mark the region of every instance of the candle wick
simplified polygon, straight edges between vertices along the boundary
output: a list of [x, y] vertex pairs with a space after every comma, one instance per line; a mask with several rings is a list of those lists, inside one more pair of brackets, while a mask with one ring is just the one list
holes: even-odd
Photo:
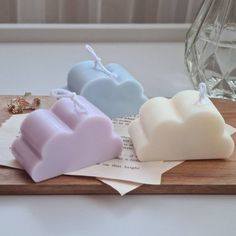
[[100, 57], [98, 57], [93, 48], [89, 45], [85, 45], [85, 47], [89, 53], [93, 56], [94, 60], [94, 67], [95, 69], [99, 66], [102, 70], [105, 74], [106, 73], [109, 77], [113, 78], [117, 78], [118, 77], [117, 74], [114, 73], [110, 71], [104, 66]]
[[77, 106], [80, 107], [83, 113], [87, 113], [87, 111], [85, 107], [79, 102], [77, 96], [75, 92], [71, 92], [65, 89], [62, 89], [58, 88], [56, 89], [52, 89], [51, 91], [51, 95], [59, 99], [62, 98], [70, 98], [74, 104], [75, 109]]
[[206, 85], [205, 83], [201, 82], [199, 85], [199, 95], [198, 104], [207, 104], [208, 102], [207, 90]]

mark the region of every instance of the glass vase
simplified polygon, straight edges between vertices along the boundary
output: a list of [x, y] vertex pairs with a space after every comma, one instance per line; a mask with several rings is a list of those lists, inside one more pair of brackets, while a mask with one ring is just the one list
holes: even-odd
[[189, 30], [186, 37], [185, 52], [185, 60], [188, 72], [195, 88], [197, 89], [200, 82], [205, 82], [207, 86], [208, 94], [212, 97], [229, 98], [227, 99], [236, 100], [236, 0], [205, 0], [202, 5], [197, 15], [195, 20]]

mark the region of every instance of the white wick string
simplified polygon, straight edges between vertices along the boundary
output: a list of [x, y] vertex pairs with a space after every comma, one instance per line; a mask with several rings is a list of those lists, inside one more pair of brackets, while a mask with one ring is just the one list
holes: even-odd
[[55, 97], [60, 99], [61, 98], [70, 98], [74, 104], [75, 108], [76, 108], [76, 106], [80, 107], [83, 112], [87, 113], [87, 111], [85, 107], [78, 101], [77, 96], [75, 92], [71, 92], [65, 89], [61, 89], [59, 88], [57, 89], [52, 89], [51, 91], [51, 95]]
[[85, 45], [85, 47], [91, 54], [94, 58], [94, 68], [97, 68], [97, 66], [101, 66], [100, 67], [104, 73], [106, 73], [109, 77], [116, 78], [117, 78], [117, 74], [113, 73], [110, 71], [102, 64], [101, 59], [102, 58], [98, 57], [93, 48], [89, 45]]
[[204, 104], [208, 103], [208, 99], [207, 92], [206, 84], [202, 82], [199, 84], [199, 95], [198, 104]]

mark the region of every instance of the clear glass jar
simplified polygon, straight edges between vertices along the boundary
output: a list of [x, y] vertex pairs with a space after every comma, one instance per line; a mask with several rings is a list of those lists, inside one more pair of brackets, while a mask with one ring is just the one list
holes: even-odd
[[208, 92], [211, 98], [212, 97], [228, 98], [236, 101], [236, 0], [205, 0], [202, 5], [193, 24], [187, 33], [185, 49], [185, 60], [189, 74], [195, 88], [198, 88], [199, 82], [206, 82]]

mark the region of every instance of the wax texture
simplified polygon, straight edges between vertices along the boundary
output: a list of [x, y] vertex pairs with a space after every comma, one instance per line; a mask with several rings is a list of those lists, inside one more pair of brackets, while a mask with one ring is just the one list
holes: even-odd
[[117, 78], [112, 78], [107, 75], [104, 71], [100, 70], [99, 67], [95, 67], [94, 61], [82, 61], [74, 66], [70, 71], [68, 75], [67, 83], [67, 87], [69, 90], [77, 93], [84, 97], [96, 106], [108, 116], [111, 118], [123, 117], [137, 114], [142, 104], [147, 101], [147, 97], [144, 94], [143, 87], [125, 68], [118, 64], [112, 63], [105, 66], [107, 70], [117, 75]]
[[122, 139], [114, 132], [111, 120], [103, 113], [84, 98], [78, 97], [81, 107], [76, 105], [70, 98], [62, 98], [55, 103], [50, 110], [40, 109], [31, 113], [26, 117], [21, 126], [21, 135], [16, 139], [12, 145], [12, 152], [16, 159], [28, 173], [35, 182], [44, 180], [69, 172], [74, 171], [92, 165], [118, 157], [122, 150]]
[[198, 104], [199, 91], [183, 91], [177, 94], [171, 99], [161, 97], [157, 97], [149, 100], [141, 107], [138, 118], [131, 123], [129, 127], [129, 131], [137, 156], [140, 161], [173, 160], [215, 159], [224, 159], [230, 157], [234, 149], [234, 143], [231, 137], [227, 132], [225, 128], [225, 122], [223, 118], [212, 102], [207, 97], [208, 101], [206, 104]]

